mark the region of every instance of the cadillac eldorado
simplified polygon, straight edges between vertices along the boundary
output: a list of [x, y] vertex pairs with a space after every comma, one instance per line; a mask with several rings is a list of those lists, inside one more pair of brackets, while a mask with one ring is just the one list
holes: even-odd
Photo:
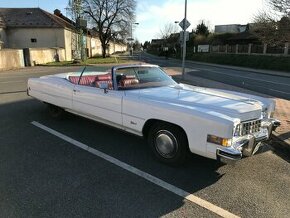
[[190, 86], [177, 83], [158, 66], [154, 65], [139, 65], [115, 66], [108, 72], [101, 72], [84, 68], [81, 72], [75, 72], [44, 76], [29, 79], [27, 91], [29, 96], [33, 97], [47, 104], [52, 117], [62, 116], [65, 111], [97, 121], [143, 137], [147, 140], [155, 157], [160, 161], [167, 164], [176, 165], [184, 162], [190, 152], [212, 159], [220, 160], [224, 162], [235, 161], [254, 154], [262, 144], [270, 138], [271, 134], [279, 125], [279, 121], [273, 118], [275, 107], [275, 101], [271, 99], [230, 91]]

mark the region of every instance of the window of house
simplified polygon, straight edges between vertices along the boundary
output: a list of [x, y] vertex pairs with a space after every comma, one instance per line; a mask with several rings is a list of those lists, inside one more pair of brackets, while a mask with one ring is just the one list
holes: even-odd
[[31, 42], [34, 43], [38, 42], [37, 41], [37, 39], [35, 38], [31, 38]]

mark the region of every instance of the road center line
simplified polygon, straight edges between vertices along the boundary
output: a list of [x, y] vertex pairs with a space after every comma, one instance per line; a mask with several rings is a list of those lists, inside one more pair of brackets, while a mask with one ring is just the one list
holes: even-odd
[[40, 122], [32, 121], [31, 124], [57, 137], [74, 145], [95, 155], [105, 160], [138, 176], [175, 194], [212, 212], [220, 216], [225, 217], [231, 217], [235, 218], [240, 217], [233, 214], [228, 211], [217, 206], [190, 193], [183, 190], [164, 181], [145, 172], [138, 169], [119, 160], [106, 154], [84, 144], [65, 135], [39, 123]]
[[225, 73], [218, 71], [205, 68], [199, 68], [195, 67], [195, 69], [197, 69], [201, 71], [203, 70], [206, 71], [214, 73], [221, 74], [234, 77], [244, 78], [256, 81], [266, 82], [274, 84], [282, 85], [286, 86], [290, 86], [290, 85], [285, 83], [275, 82], [269, 80], [263, 79], [253, 78], [255, 77], [244, 76], [232, 74]]

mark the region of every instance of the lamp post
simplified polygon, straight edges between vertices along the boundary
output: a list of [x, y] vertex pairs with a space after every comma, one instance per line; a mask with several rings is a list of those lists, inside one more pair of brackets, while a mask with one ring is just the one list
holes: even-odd
[[137, 22], [133, 23], [131, 23], [131, 45], [130, 52], [131, 54], [129, 55], [133, 56], [133, 43], [134, 39], [133, 38], [133, 25], [139, 25], [139, 23]]

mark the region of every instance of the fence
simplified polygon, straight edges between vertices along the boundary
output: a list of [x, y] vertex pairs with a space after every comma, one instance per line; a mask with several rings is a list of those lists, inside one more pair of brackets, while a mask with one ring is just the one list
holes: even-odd
[[286, 56], [290, 55], [290, 48], [289, 43], [285, 43], [285, 45], [281, 46], [269, 46], [266, 44], [261, 45], [257, 44], [245, 44], [225, 45], [212, 45], [210, 51], [213, 53], [223, 53], [242, 54], [255, 54], [260, 55], [258, 54], [265, 55], [277, 55]]

